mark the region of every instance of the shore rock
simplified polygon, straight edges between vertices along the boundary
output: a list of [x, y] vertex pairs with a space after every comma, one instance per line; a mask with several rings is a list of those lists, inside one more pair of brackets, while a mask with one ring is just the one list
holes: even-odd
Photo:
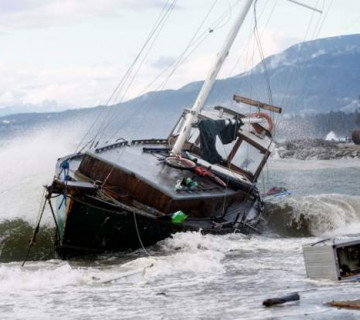
[[291, 140], [280, 143], [277, 144], [277, 152], [280, 158], [285, 159], [291, 159], [289, 158], [304, 160], [330, 160], [335, 159], [356, 158], [360, 158], [360, 145], [356, 145], [352, 143], [339, 142], [333, 141], [328, 141], [320, 139], [298, 139], [296, 140]]

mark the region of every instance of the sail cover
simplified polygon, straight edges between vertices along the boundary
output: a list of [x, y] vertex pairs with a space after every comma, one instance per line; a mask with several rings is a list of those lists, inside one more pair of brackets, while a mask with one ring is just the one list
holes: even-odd
[[216, 148], [216, 136], [218, 136], [223, 144], [228, 144], [236, 139], [238, 130], [243, 124], [241, 120], [237, 120], [233, 122], [228, 120], [217, 120], [205, 119], [199, 121], [198, 126], [200, 133], [200, 137], [201, 155], [203, 159], [212, 164], [216, 163], [220, 163], [224, 161], [217, 151]]

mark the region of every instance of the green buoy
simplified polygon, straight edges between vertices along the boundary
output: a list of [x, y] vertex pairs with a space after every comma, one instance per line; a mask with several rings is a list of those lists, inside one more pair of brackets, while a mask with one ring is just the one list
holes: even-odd
[[187, 215], [183, 212], [180, 210], [178, 211], [174, 213], [173, 212], [172, 218], [172, 222], [176, 224], [182, 223], [187, 217]]

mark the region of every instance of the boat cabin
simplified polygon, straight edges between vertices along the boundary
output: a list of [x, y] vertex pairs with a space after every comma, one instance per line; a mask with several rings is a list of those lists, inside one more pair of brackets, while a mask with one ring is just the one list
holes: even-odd
[[[264, 119], [259, 118], [253, 123], [246, 123], [247, 116], [236, 112], [230, 109], [218, 106], [211, 110], [201, 111], [198, 116], [199, 120], [192, 128], [189, 139], [185, 145], [185, 149], [188, 150], [198, 159], [199, 163], [205, 166], [211, 166], [212, 170], [222, 174], [228, 175], [238, 179], [252, 183], [256, 182], [274, 147], [270, 131], [259, 123]], [[223, 120], [226, 126], [237, 123], [241, 124], [237, 128], [232, 141], [225, 145], [217, 135], [215, 145], [216, 151], [221, 157], [220, 161], [213, 163], [206, 161], [202, 155], [201, 135], [202, 133], [199, 124], [204, 120], [219, 121]], [[185, 120], [186, 114], [190, 112], [189, 108], [185, 110], [176, 124], [168, 139], [171, 146], [174, 143]]]

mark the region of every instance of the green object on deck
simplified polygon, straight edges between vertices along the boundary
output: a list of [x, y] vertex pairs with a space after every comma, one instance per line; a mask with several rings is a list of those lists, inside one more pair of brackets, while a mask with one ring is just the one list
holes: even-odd
[[173, 213], [172, 218], [172, 222], [176, 224], [182, 223], [187, 217], [187, 215], [183, 212], [179, 210], [180, 211], [176, 211], [178, 212]]
[[190, 178], [184, 178], [182, 179], [177, 181], [175, 188], [176, 191], [186, 191], [191, 192], [195, 190], [198, 185], [198, 183]]

